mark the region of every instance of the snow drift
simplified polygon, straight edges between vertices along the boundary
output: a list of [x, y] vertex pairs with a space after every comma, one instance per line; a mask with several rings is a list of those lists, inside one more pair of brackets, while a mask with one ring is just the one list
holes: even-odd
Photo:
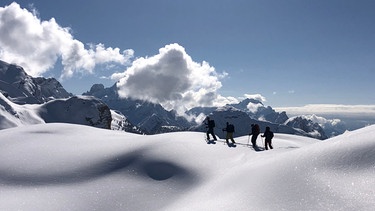
[[[282, 134], [275, 134], [274, 143], [275, 150], [258, 152], [246, 146], [249, 137], [244, 136], [235, 139], [238, 143], [236, 148], [226, 146], [222, 141], [208, 145], [204, 140], [204, 134], [197, 132], [182, 132], [145, 136], [78, 125], [50, 123], [0, 130], [0, 210], [371, 210], [375, 209], [375, 126], [371, 126], [333, 138], [323, 142], [311, 138]], [[263, 140], [257, 139], [260, 145]]]

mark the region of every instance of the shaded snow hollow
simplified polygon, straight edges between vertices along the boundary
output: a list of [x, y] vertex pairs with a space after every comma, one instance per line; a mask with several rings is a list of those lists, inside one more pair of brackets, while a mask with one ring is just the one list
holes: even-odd
[[[204, 134], [197, 132], [182, 132], [145, 136], [78, 125], [51, 123], [0, 130], [0, 210], [375, 210], [375, 126], [371, 126], [321, 142], [310, 138], [275, 133], [274, 144], [275, 150], [257, 152], [246, 146], [249, 136], [237, 137], [237, 148], [229, 147], [220, 142], [208, 145], [204, 140]], [[263, 143], [259, 137], [258, 144]]]

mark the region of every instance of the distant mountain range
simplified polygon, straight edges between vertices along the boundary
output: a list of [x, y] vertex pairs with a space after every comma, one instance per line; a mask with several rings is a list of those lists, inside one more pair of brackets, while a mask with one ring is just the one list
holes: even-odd
[[322, 140], [345, 132], [345, 124], [334, 124], [328, 120], [324, 121], [319, 116], [302, 116], [289, 118], [285, 112], [277, 112], [269, 106], [264, 106], [262, 102], [254, 99], [246, 99], [237, 104], [232, 104], [221, 107], [199, 107], [189, 110], [185, 114], [195, 117], [189, 120], [173, 111], [167, 111], [159, 104], [128, 98], [120, 98], [118, 94], [116, 84], [107, 88], [100, 84], [94, 84], [89, 91], [85, 92], [82, 96], [74, 96], [66, 91], [56, 79], [52, 78], [47, 79], [42, 77], [34, 78], [26, 74], [22, 67], [0, 61], [0, 129], [22, 125], [52, 122], [61, 122], [90, 125], [92, 126], [135, 133], [154, 134], [177, 131], [206, 131], [202, 116], [209, 116], [216, 121], [216, 133], [220, 138], [224, 138], [224, 133], [220, 131], [228, 121], [235, 125], [235, 136], [242, 136], [250, 133], [250, 125], [256, 123], [260, 125], [262, 132], [268, 125], [274, 132], [300, 135], [317, 138]]
[[[218, 129], [224, 128], [227, 122], [228, 122], [234, 125], [236, 129], [235, 136], [241, 136], [250, 134], [251, 128], [251, 124], [259, 124], [262, 133], [268, 125], [271, 129], [271, 131], [278, 133], [293, 134], [311, 137], [323, 140], [327, 138], [323, 129], [318, 124], [314, 124], [311, 120], [303, 119], [289, 119], [285, 112], [278, 113], [269, 106], [265, 107], [260, 101], [252, 99], [246, 99], [237, 104], [231, 104], [223, 107], [201, 108], [196, 108], [192, 109], [187, 113], [194, 114], [202, 113], [215, 120], [215, 122], [222, 127]], [[204, 131], [204, 123], [196, 127], [200, 131]], [[223, 138], [225, 134], [220, 132], [219, 137]], [[286, 123], [293, 122], [293, 125], [287, 124]], [[255, 110], [252, 108], [258, 108]]]

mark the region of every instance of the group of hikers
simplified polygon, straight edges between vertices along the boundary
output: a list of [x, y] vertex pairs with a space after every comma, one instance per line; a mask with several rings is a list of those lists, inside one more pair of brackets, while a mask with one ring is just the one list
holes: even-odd
[[[254, 148], [258, 148], [256, 141], [260, 133], [260, 128], [258, 124], [251, 124], [251, 131], [249, 134], [249, 139], [251, 135], [251, 141], [252, 145]], [[269, 129], [271, 128], [267, 126], [265, 131], [261, 137], [265, 137], [265, 150], [272, 149], [273, 149], [272, 143], [272, 139], [274, 135], [273, 132]], [[233, 134], [235, 131], [234, 125], [227, 122], [226, 127], [222, 129], [222, 131], [226, 131], [226, 142], [229, 146], [230, 145], [229, 140], [230, 139], [233, 145], [234, 144], [236, 143], [233, 138]], [[207, 135], [207, 140], [210, 140], [210, 135], [212, 136], [214, 141], [218, 141], [214, 133], [215, 121], [207, 117], [206, 120], [205, 125], [206, 123], [206, 128], [208, 128], [206, 135]]]

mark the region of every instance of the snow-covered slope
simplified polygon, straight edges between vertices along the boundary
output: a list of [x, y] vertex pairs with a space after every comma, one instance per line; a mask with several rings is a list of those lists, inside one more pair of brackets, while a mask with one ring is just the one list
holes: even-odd
[[274, 143], [275, 150], [258, 152], [244, 145], [247, 141], [247, 136], [236, 138], [237, 147], [228, 147], [221, 142], [214, 144], [207, 144], [204, 140], [204, 134], [197, 132], [182, 132], [145, 136], [78, 125], [55, 123], [13, 128], [0, 131], [0, 210], [375, 210], [375, 126], [371, 126], [333, 138], [323, 142], [304, 137], [282, 134], [275, 134]]
[[142, 134], [141, 130], [128, 121], [128, 120], [121, 112], [113, 110], [111, 110], [111, 118], [112, 116], [111, 129], [113, 130], [124, 131], [134, 133]]
[[3, 129], [20, 126], [25, 125], [35, 124], [39, 124], [44, 123], [44, 120], [38, 115], [37, 115], [35, 111], [38, 106], [39, 105], [19, 105], [12, 102], [1, 93], [0, 94], [0, 130]]

